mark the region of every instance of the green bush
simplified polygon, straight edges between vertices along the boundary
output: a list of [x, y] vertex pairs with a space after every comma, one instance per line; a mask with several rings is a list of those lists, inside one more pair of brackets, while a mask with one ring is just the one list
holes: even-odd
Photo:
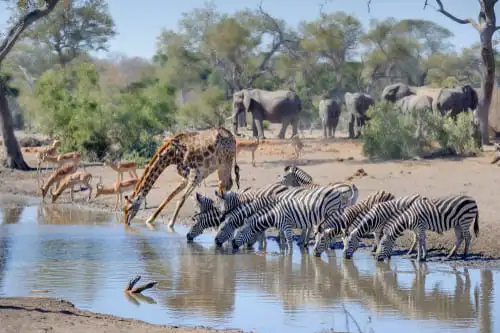
[[200, 129], [217, 126], [225, 126], [226, 118], [231, 115], [231, 102], [225, 100], [224, 92], [222, 89], [215, 87], [208, 87], [205, 91], [201, 92], [198, 99], [194, 101], [189, 101], [179, 108], [175, 118], [178, 124], [182, 128], [189, 128]]
[[[387, 102], [379, 102], [370, 108], [367, 115], [371, 118], [362, 131], [363, 154], [371, 159], [406, 159], [425, 152], [432, 147], [432, 142], [437, 141], [442, 148], [452, 148], [459, 154], [471, 154], [477, 152], [478, 148], [476, 137], [477, 128], [474, 124], [474, 117], [472, 113], [461, 113], [455, 121], [448, 117], [443, 117], [438, 114], [431, 112], [420, 113], [412, 112], [408, 115], [402, 115], [397, 107]], [[417, 126], [420, 122], [423, 136], [417, 137]]]

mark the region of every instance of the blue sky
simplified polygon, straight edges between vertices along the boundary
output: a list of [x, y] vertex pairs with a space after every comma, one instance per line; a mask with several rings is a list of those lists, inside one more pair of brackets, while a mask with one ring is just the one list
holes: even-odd
[[[110, 10], [116, 24], [119, 35], [111, 43], [110, 51], [124, 53], [130, 56], [138, 56], [150, 58], [154, 54], [156, 47], [156, 39], [162, 28], [176, 29], [181, 13], [189, 11], [197, 7], [203, 7], [205, 0], [143, 0], [141, 6], [137, 0], [108, 0]], [[410, 18], [431, 20], [436, 22], [452, 31], [456, 35], [452, 41], [457, 48], [462, 48], [479, 41], [478, 34], [471, 25], [460, 25], [443, 16], [430, 7], [423, 11], [424, 0], [372, 0], [371, 11], [367, 10], [367, 0], [331, 0], [324, 8], [325, 13], [340, 10], [355, 15], [367, 27], [371, 18], [383, 19], [391, 16], [400, 19]], [[300, 21], [315, 19], [318, 15], [322, 0], [262, 0], [263, 8], [274, 16], [284, 19], [290, 26], [297, 26]], [[442, 0], [445, 7], [455, 15], [461, 18], [471, 17], [477, 19], [479, 5], [477, 1], [465, 0]], [[215, 0], [218, 9], [223, 12], [231, 13], [244, 8], [257, 8], [260, 0], [237, 1], [233, 0]], [[0, 29], [5, 32], [7, 13], [0, 5]]]

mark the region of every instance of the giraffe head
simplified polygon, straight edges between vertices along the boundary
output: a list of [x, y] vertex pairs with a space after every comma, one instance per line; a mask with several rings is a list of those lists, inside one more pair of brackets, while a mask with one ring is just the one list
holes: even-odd
[[133, 199], [131, 199], [127, 196], [124, 197], [127, 202], [124, 209], [125, 217], [125, 224], [130, 225], [131, 220], [135, 217], [141, 205], [145, 198], [141, 195], [143, 194], [139, 194]]

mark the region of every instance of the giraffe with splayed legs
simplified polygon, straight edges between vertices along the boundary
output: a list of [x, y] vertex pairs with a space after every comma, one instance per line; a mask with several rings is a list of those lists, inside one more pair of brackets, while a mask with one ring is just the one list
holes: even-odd
[[170, 165], [176, 165], [177, 172], [184, 180], [175, 188], [148, 219], [146, 223], [151, 224], [167, 204], [180, 192], [184, 191], [176, 206], [174, 213], [169, 223], [171, 229], [174, 225], [178, 214], [186, 199], [203, 180], [215, 171], [218, 171], [219, 191], [231, 190], [233, 184], [232, 177], [233, 161], [236, 184], [239, 190], [239, 167], [236, 161], [236, 141], [234, 135], [224, 127], [217, 127], [201, 131], [179, 133], [162, 145], [155, 154], [147, 166], [141, 178], [138, 182], [131, 197], [125, 196], [127, 203], [124, 210], [126, 224], [130, 223], [137, 213], [141, 204], [162, 172]]

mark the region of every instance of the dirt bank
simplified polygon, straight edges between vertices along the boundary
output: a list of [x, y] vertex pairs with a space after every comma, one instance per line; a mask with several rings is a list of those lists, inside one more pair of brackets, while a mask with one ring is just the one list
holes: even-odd
[[230, 333], [243, 333], [243, 331], [231, 330], [218, 330], [202, 327], [182, 328], [174, 326], [154, 325], [141, 321], [76, 309], [72, 303], [63, 300], [41, 297], [14, 297], [12, 298], [0, 298], [0, 333], [22, 333], [46, 332], [69, 333], [86, 333], [90, 332], [109, 333], [127, 332], [132, 333], [154, 333], [158, 332], [183, 333], [223, 332]]
[[[324, 143], [317, 139], [305, 141], [306, 145], [301, 160], [297, 163], [312, 175], [317, 183], [325, 183], [333, 181], [351, 180], [359, 187], [361, 200], [380, 188], [391, 191], [398, 197], [416, 192], [429, 196], [439, 196], [461, 193], [471, 195], [477, 200], [480, 210], [480, 235], [478, 239], [473, 238], [471, 246], [472, 258], [482, 261], [489, 258], [498, 258], [500, 251], [500, 226], [496, 214], [499, 204], [497, 199], [500, 182], [500, 167], [490, 164], [493, 153], [484, 153], [480, 156], [463, 160], [459, 159], [415, 161], [399, 161], [379, 163], [368, 162], [362, 155], [360, 143], [342, 138]], [[285, 165], [292, 163], [292, 148], [287, 145], [266, 145], [256, 152], [256, 167], [250, 166], [250, 153], [242, 152], [238, 158], [241, 169], [241, 187], [260, 187], [275, 181], [277, 176], [281, 174]], [[37, 196], [40, 194], [35, 172], [19, 172], [2, 169], [0, 173], [0, 192]], [[144, 223], [139, 219], [148, 217], [165, 197], [173, 190], [180, 180], [172, 166], [163, 173], [148, 196], [148, 209], [140, 211], [134, 223]], [[452, 247], [455, 239], [454, 231], [450, 231], [439, 237], [431, 232], [428, 237], [428, 247], [436, 249], [429, 254], [441, 260], [443, 251]], [[75, 205], [112, 211], [116, 199], [112, 196], [94, 199], [89, 204], [85, 200], [87, 193], [75, 193]], [[86, 167], [95, 176], [94, 185], [100, 175], [106, 185], [115, 181], [116, 175], [111, 169], [99, 165]], [[212, 197], [217, 184], [216, 174], [212, 174], [206, 181], [207, 187], [202, 184], [198, 191]], [[193, 214], [194, 200], [188, 200], [180, 213], [179, 223], [188, 223], [192, 220], [186, 218]], [[158, 218], [157, 223], [166, 223], [175, 206], [175, 202], [171, 202]], [[29, 165], [35, 165], [35, 154], [25, 153]], [[69, 203], [69, 195], [63, 195], [60, 199], [60, 204]], [[400, 245], [409, 246], [408, 238], [403, 238]], [[357, 173], [357, 169], [363, 169], [366, 173]], [[44, 171], [44, 177], [47, 178], [50, 171]], [[143, 173], [141, 168], [138, 173]]]

